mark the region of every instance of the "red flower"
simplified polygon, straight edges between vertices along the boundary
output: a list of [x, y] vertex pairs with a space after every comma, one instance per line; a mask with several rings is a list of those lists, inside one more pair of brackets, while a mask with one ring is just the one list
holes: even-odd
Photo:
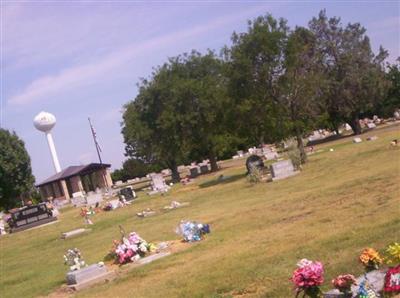
[[304, 289], [305, 289], [318, 286], [322, 284], [324, 280], [323, 279], [323, 267], [321, 263], [319, 262], [312, 262], [312, 263], [303, 267], [301, 267], [297, 269], [293, 272], [292, 280], [296, 286], [297, 290]]
[[399, 293], [400, 291], [400, 265], [397, 266], [393, 268], [390, 268], [387, 272], [385, 276], [385, 280], [384, 291], [386, 292], [390, 292]]

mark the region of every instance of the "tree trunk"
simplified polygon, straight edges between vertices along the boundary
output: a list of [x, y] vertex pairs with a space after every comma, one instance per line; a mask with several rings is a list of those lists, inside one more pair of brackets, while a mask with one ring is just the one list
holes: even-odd
[[349, 124], [350, 125], [352, 129], [354, 134], [357, 135], [358, 135], [362, 133], [361, 126], [359, 122], [359, 120], [358, 116], [356, 116], [352, 119], [351, 120]]
[[301, 163], [304, 164], [307, 160], [307, 156], [305, 152], [302, 136], [302, 135], [299, 129], [297, 127], [296, 129], [296, 133], [297, 145], [300, 152]]
[[170, 166], [169, 166], [172, 173], [171, 178], [172, 176], [172, 182], [175, 183], [180, 182], [180, 175], [178, 171], [178, 169], [176, 164], [177, 163], [173, 161], [173, 162], [170, 163]]
[[340, 136], [339, 127], [338, 126], [335, 126], [334, 130], [338, 136], [339, 134]]
[[212, 172], [214, 172], [218, 170], [218, 167], [217, 160], [214, 154], [212, 152], [209, 157], [210, 161], [211, 169]]

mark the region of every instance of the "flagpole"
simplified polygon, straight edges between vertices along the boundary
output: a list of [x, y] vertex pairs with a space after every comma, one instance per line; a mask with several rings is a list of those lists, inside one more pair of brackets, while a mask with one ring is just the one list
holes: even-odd
[[91, 122], [90, 117], [88, 117], [88, 119], [90, 126], [92, 135], [94, 142], [97, 152], [100, 163], [101, 164], [102, 164], [102, 160], [100, 155], [98, 142], [97, 141], [95, 132]]

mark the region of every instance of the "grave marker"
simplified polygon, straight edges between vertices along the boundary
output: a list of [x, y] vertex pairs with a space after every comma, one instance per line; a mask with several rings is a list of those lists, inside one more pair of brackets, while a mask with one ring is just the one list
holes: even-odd
[[294, 167], [291, 160], [290, 159], [288, 160], [284, 160], [273, 163], [270, 168], [271, 170], [272, 179], [273, 181], [286, 178], [295, 175], [299, 173], [298, 171], [295, 171]]

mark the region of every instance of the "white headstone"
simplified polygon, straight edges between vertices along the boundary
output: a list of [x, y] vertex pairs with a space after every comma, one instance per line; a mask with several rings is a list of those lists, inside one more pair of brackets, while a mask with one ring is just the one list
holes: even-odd
[[271, 166], [271, 173], [273, 180], [276, 180], [286, 178], [294, 175], [298, 173], [294, 169], [294, 167], [291, 160], [289, 159], [290, 160], [285, 160], [273, 163]]
[[169, 190], [170, 187], [166, 184], [162, 174], [153, 174], [152, 176], [151, 174], [152, 183], [151, 181], [153, 191], [161, 192], [165, 192]]
[[357, 137], [353, 139], [353, 143], [361, 143], [362, 141], [362, 139], [358, 137]]
[[94, 193], [92, 194], [87, 196], [86, 199], [86, 204], [89, 206], [93, 206], [103, 201], [103, 197], [101, 193]]

